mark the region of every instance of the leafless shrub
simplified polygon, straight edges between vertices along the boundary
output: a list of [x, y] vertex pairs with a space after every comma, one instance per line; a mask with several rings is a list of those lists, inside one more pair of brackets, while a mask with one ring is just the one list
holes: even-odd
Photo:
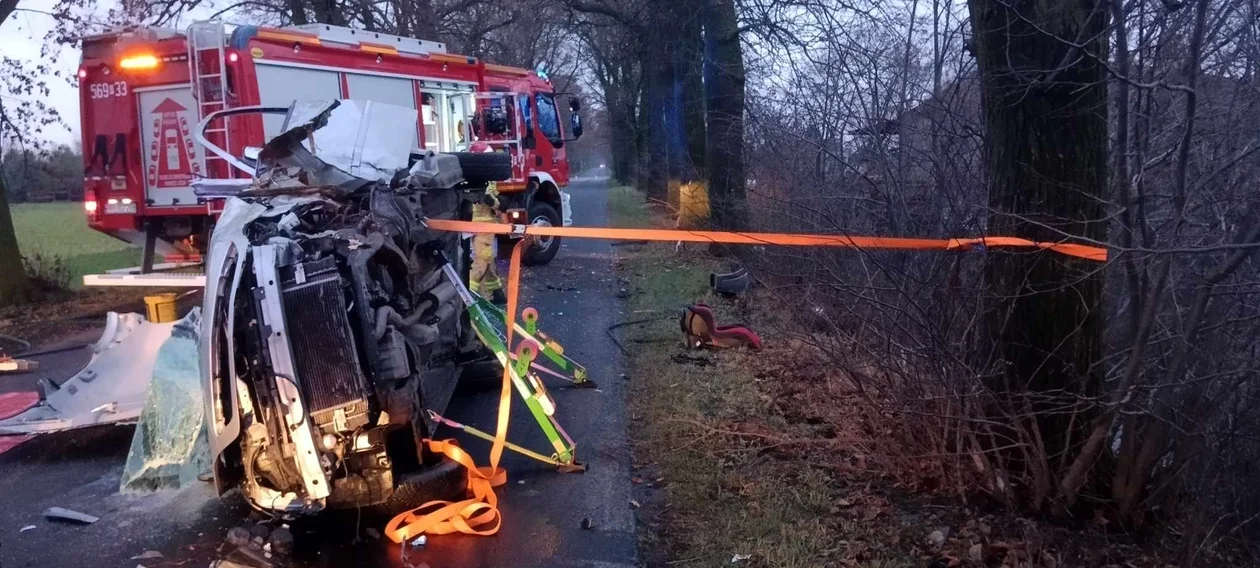
[[[1258, 4], [1249, 1], [1173, 4], [1140, 0], [1115, 4], [1109, 57], [1111, 190], [1105, 203], [1112, 260], [1104, 268], [1104, 356], [1097, 364], [1103, 382], [1096, 393], [994, 391], [986, 384], [1005, 362], [983, 342], [984, 255], [1020, 253], [989, 251], [949, 253], [819, 249], [763, 250], [754, 261], [771, 292], [796, 309], [782, 331], [815, 344], [827, 363], [845, 371], [867, 401], [899, 417], [903, 456], [931, 454], [947, 485], [969, 496], [978, 490], [1010, 503], [1081, 521], [1096, 516], [1128, 529], [1174, 525], [1185, 531], [1186, 564], [1213, 562], [1205, 556], [1220, 540], [1255, 535], [1260, 507], [1260, 416], [1256, 416], [1260, 270], [1251, 254], [1258, 240], [1260, 148]], [[984, 235], [989, 218], [980, 150], [984, 133], [974, 64], [966, 49], [965, 15], [950, 3], [793, 4], [795, 19], [758, 41], [760, 59], [750, 67], [764, 71], [749, 100], [750, 206], [758, 230], [940, 238]], [[1057, 453], [1046, 450], [1045, 416], [1059, 416], [1082, 434]], [[1010, 322], [1035, 329], [1039, 322]]]

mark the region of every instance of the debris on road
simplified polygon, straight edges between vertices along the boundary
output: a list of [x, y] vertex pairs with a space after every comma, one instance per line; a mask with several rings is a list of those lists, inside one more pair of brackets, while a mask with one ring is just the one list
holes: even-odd
[[592, 520], [588, 517], [582, 519], [581, 524], [581, 528], [584, 530], [592, 530], [594, 526]]
[[706, 348], [748, 347], [756, 350], [761, 350], [761, 338], [745, 325], [738, 324], [723, 326], [717, 324], [712, 308], [701, 301], [683, 309], [679, 324], [686, 337], [688, 347], [693, 349]]
[[715, 272], [710, 274], [710, 287], [717, 293], [723, 296], [732, 297], [742, 293], [748, 290], [750, 286], [750, 278], [749, 274], [745, 268], [741, 267], [731, 272], [725, 273], [717, 273]]
[[102, 337], [94, 344], [92, 357], [85, 367], [69, 379], [59, 385], [45, 379], [38, 381], [43, 394], [40, 403], [15, 416], [0, 421], [0, 434], [29, 434], [53, 432], [96, 425], [130, 422], [138, 418], [145, 402], [158, 350], [168, 337], [174, 324], [152, 324], [139, 314], [109, 312]]
[[37, 528], [36, 525], [29, 525], [22, 527], [19, 531], [19, 533], [23, 533]]
[[160, 552], [152, 550], [148, 550], [140, 554], [132, 557], [131, 556], [131, 560], [139, 560], [159, 558], [163, 558], [165, 556]]
[[751, 555], [736, 554], [732, 557], [731, 562], [733, 564], [738, 563], [747, 560], [751, 559]]
[[282, 526], [272, 531], [268, 538], [267, 544], [271, 547], [271, 551], [279, 555], [287, 556], [293, 551], [294, 545], [294, 536], [290, 530]]
[[38, 362], [24, 359], [17, 359], [5, 356], [0, 356], [0, 373], [21, 372], [28, 372], [38, 369]]
[[211, 566], [218, 568], [273, 568], [293, 550], [293, 536], [286, 526], [274, 528], [266, 522], [252, 523], [247, 522], [243, 525], [237, 526], [228, 530], [224, 543], [218, 547], [219, 561]]
[[96, 522], [100, 519], [94, 516], [79, 512], [59, 507], [51, 507], [43, 512], [43, 516], [51, 520], [65, 521], [82, 524], [91, 524]]

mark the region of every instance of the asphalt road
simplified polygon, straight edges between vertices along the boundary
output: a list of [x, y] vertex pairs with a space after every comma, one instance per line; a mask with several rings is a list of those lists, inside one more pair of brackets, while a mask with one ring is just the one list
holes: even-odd
[[[487, 537], [452, 535], [431, 537], [427, 546], [409, 550], [404, 564], [398, 545], [365, 536], [367, 527], [380, 528], [380, 522], [348, 515], [329, 516], [297, 524], [293, 566], [361, 566], [500, 567], [628, 567], [636, 565], [634, 513], [631, 508], [630, 456], [621, 357], [604, 330], [621, 319], [612, 249], [606, 241], [567, 241], [552, 264], [524, 272], [523, 302], [540, 310], [540, 327], [565, 345], [567, 355], [586, 365], [598, 389], [564, 389], [563, 383], [549, 382], [560, 422], [578, 444], [577, 458], [590, 467], [586, 474], [559, 474], [549, 466], [507, 451], [503, 459], [510, 481], [499, 491], [503, 525], [498, 535]], [[208, 566], [227, 529], [243, 520], [249, 512], [238, 495], [217, 498], [207, 484], [142, 496], [118, 494], [117, 487], [132, 435], [132, 427], [105, 427], [38, 437], [0, 456], [0, 568], [91, 565], [127, 567]], [[463, 382], [447, 413], [450, 418], [492, 432], [499, 388], [490, 380]], [[571, 183], [573, 216], [578, 225], [606, 226], [606, 181], [582, 180]], [[71, 352], [40, 357], [40, 372], [0, 379], [0, 392], [34, 389], [35, 380], [44, 375], [59, 382], [87, 361], [84, 352]], [[518, 398], [514, 400], [509, 440], [547, 453], [547, 442]], [[40, 512], [55, 505], [101, 517], [94, 525], [76, 526], [47, 522]], [[476, 459], [484, 460], [490, 444], [461, 434], [459, 439]], [[146, 551], [158, 551], [163, 557], [131, 560]]]

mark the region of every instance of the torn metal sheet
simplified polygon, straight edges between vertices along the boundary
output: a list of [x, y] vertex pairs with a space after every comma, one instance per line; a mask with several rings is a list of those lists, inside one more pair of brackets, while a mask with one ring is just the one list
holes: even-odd
[[198, 360], [200, 309], [195, 309], [174, 325], [169, 338], [158, 350], [147, 401], [134, 434], [120, 483], [120, 492], [133, 493], [179, 488], [197, 481], [200, 476], [209, 473], [209, 454], [204, 425], [204, 414]]
[[[416, 130], [418, 112], [414, 109], [372, 101], [347, 99], [338, 101], [300, 101], [293, 104], [283, 129], [286, 133], [300, 127], [313, 126], [318, 129], [313, 136], [314, 148], [307, 147], [315, 157], [353, 176], [368, 180], [390, 181], [398, 170], [407, 168]], [[310, 123], [326, 119], [324, 125]]]
[[88, 364], [71, 378], [58, 385], [46, 379], [40, 379], [41, 395], [40, 403], [15, 416], [0, 421], [0, 434], [29, 434], [53, 432], [87, 426], [135, 421], [139, 416], [147, 394], [158, 350], [170, 335], [174, 323], [153, 324], [137, 313], [120, 314], [110, 311], [102, 337], [92, 346], [93, 354]]

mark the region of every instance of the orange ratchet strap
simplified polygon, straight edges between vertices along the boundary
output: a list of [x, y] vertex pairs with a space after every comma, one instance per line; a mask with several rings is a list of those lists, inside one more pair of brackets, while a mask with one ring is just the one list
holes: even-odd
[[[497, 508], [497, 498], [493, 488], [507, 483], [507, 471], [498, 466], [505, 446], [509, 422], [512, 392], [510, 366], [504, 365], [496, 429], [487, 467], [478, 467], [467, 453], [453, 440], [427, 442], [430, 451], [442, 454], [464, 466], [469, 471], [468, 487], [473, 497], [460, 501], [432, 501], [410, 511], [395, 516], [386, 526], [384, 534], [397, 544], [424, 534], [443, 534], [458, 533], [488, 536], [498, 532], [501, 522], [501, 515]], [[513, 246], [506, 290], [507, 300], [506, 315], [506, 345], [511, 345], [517, 307], [522, 251], [526, 244], [524, 240]]]
[[817, 246], [852, 248], [921, 250], [966, 250], [976, 247], [1017, 247], [1047, 249], [1061, 254], [1104, 263], [1108, 257], [1108, 250], [1102, 247], [1068, 243], [1039, 242], [1013, 237], [985, 237], [966, 239], [931, 239], [888, 237], [863, 237], [857, 236], [705, 231], [653, 229], [627, 229], [539, 226], [430, 219], [425, 222], [432, 229], [467, 233], [490, 234], [519, 234], [542, 236], [674, 242], [678, 241], [754, 245]]
[[[767, 233], [642, 229], [585, 228], [521, 225], [429, 219], [425, 222], [432, 229], [464, 233], [545, 236], [647, 241], [717, 243], [756, 245], [817, 246], [856, 248], [919, 250], [966, 250], [976, 247], [1017, 247], [1046, 249], [1062, 254], [1094, 261], [1106, 261], [1109, 253], [1105, 248], [1078, 244], [1038, 242], [1015, 237], [987, 237], [967, 239], [932, 239]], [[507, 472], [498, 466], [506, 443], [512, 395], [510, 365], [504, 365], [496, 429], [487, 467], [478, 467], [469, 455], [452, 440], [426, 442], [430, 451], [442, 454], [468, 468], [470, 498], [460, 501], [433, 501], [395, 517], [386, 526], [385, 535], [398, 544], [423, 534], [445, 534], [456, 533], [490, 535], [496, 534], [502, 522], [494, 489], [506, 483]], [[518, 304], [521, 258], [527, 240], [521, 240], [513, 247], [506, 288], [506, 345], [511, 346]]]

